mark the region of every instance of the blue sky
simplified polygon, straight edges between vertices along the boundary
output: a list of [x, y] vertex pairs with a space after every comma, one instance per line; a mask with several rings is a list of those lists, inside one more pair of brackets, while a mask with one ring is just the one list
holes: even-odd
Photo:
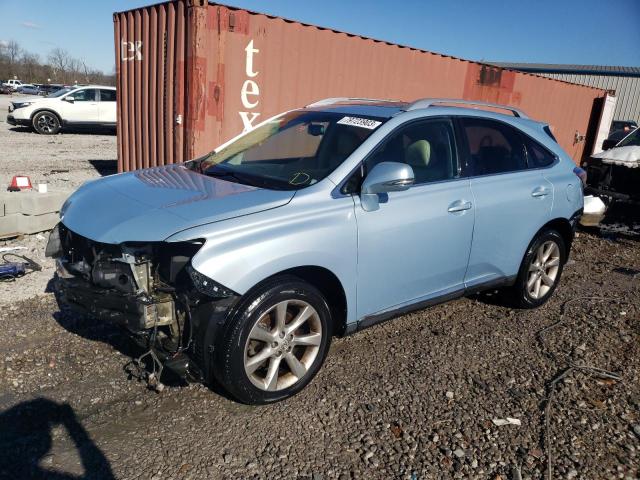
[[[228, 4], [271, 14], [468, 59], [481, 60], [640, 66], [640, 0], [448, 0], [323, 0], [318, 2], [295, 0], [231, 0]], [[112, 13], [153, 3], [153, 0], [70, 0], [63, 1], [41, 0], [0, 0], [0, 41], [16, 40], [26, 49], [43, 57], [54, 47], [62, 47], [75, 57], [84, 58], [88, 64], [110, 73], [114, 66]]]

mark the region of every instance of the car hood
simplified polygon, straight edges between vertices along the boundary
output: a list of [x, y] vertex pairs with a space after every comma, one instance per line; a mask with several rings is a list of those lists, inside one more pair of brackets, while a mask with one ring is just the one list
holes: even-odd
[[296, 192], [263, 189], [203, 175], [188, 169], [182, 165], [171, 165], [116, 175], [89, 182], [80, 187], [64, 204], [60, 214], [62, 223], [73, 232], [99, 242], [116, 244], [129, 241], [161, 241], [180, 231], [202, 225], [283, 206], [291, 200]]

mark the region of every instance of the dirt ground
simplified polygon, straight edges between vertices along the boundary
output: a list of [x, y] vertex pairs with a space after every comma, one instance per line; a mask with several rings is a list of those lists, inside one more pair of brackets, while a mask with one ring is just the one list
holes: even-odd
[[[396, 479], [478, 478], [496, 480], [545, 478], [550, 464], [553, 479], [636, 479], [640, 477], [640, 237], [629, 227], [624, 231], [580, 232], [558, 290], [543, 308], [523, 312], [501, 306], [493, 294], [467, 298], [403, 316], [347, 338], [335, 339], [325, 365], [309, 387], [292, 399], [267, 407], [245, 407], [202, 385], [172, 385], [158, 395], [130, 374], [127, 364], [136, 351], [115, 326], [61, 312], [46, 286], [53, 274], [49, 264], [33, 286], [28, 276], [0, 288], [0, 478], [189, 479]], [[115, 160], [115, 136], [72, 133], [50, 139], [0, 124], [0, 181], [4, 181], [18, 165], [33, 178], [58, 168], [69, 168], [70, 186], [100, 175], [88, 159]], [[30, 236], [10, 243], [26, 245], [41, 260], [45, 240]], [[498, 425], [509, 417], [514, 424]]]

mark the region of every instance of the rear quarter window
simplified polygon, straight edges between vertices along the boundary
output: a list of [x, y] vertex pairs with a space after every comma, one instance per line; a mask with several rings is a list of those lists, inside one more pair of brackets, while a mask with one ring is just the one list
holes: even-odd
[[526, 145], [529, 168], [542, 168], [547, 167], [553, 164], [555, 160], [555, 156], [545, 148], [532, 139], [527, 138], [525, 144]]

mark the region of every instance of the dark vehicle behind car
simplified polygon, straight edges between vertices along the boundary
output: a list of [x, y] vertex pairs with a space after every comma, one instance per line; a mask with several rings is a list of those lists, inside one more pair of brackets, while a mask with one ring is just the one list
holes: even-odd
[[607, 150], [613, 148], [624, 138], [632, 131], [638, 127], [637, 122], [630, 120], [623, 121], [613, 121], [610, 129], [608, 138], [604, 141], [602, 146], [603, 150]]
[[640, 148], [638, 148], [638, 158], [634, 157], [633, 151], [628, 154], [629, 159], [624, 161], [616, 161], [616, 151], [625, 147], [640, 147], [640, 127], [636, 129], [627, 135], [620, 141], [608, 148], [603, 148], [611, 152], [612, 159], [591, 157], [582, 164], [587, 172], [587, 185], [586, 192], [614, 200], [640, 202], [640, 166], [632, 166], [640, 163]]

